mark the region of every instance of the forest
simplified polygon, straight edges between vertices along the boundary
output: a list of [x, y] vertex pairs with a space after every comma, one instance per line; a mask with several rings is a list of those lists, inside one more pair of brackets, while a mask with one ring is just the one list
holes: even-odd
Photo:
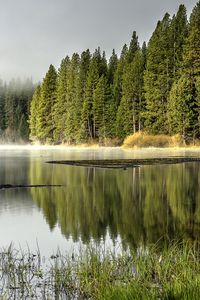
[[71, 57], [67, 56], [62, 60], [58, 70], [51, 64], [42, 82], [36, 86], [32, 99], [33, 85], [29, 85], [29, 90], [21, 88], [21, 93], [9, 86], [1, 87], [0, 110], [0, 127], [2, 134], [12, 132], [23, 139], [44, 144], [57, 144], [61, 143], [76, 144], [95, 141], [100, 144], [105, 144], [109, 141], [120, 144], [126, 137], [140, 131], [155, 135], [162, 134], [171, 135], [180, 135], [185, 143], [191, 143], [196, 139], [200, 138], [200, 113], [199, 109], [200, 95], [200, 1], [198, 1], [188, 21], [186, 7], [181, 4], [176, 14], [171, 17], [168, 13], [159, 21], [148, 43], [140, 44], [136, 31], [133, 31], [130, 43], [123, 46], [119, 58], [114, 48], [108, 62], [105, 53], [98, 47], [92, 54], [88, 48], [80, 54], [74, 53]]
[[35, 88], [35, 86], [30, 79], [21, 80], [19, 79], [12, 79], [8, 84], [0, 80], [0, 143], [6, 143], [25, 142], [29, 140], [29, 125], [27, 121], [29, 117], [30, 105], [31, 101]]

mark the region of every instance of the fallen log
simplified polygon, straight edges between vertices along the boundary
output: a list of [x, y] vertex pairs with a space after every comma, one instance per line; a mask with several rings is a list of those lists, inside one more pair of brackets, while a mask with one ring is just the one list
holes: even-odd
[[76, 160], [54, 161], [48, 161], [45, 163], [53, 164], [57, 164], [73, 166], [78, 166], [92, 168], [100, 168], [117, 169], [121, 169], [134, 168], [139, 167], [145, 165], [154, 165], [171, 164], [175, 164], [193, 162], [200, 162], [200, 158], [196, 157], [167, 157], [165, 158], [158, 158], [136, 159], [115, 159], [93, 160]]
[[7, 184], [3, 184], [1, 185], [0, 186], [0, 190], [5, 189], [9, 189], [24, 188], [38, 188], [53, 187], [62, 187], [62, 185], [44, 185], [46, 184], [42, 185], [17, 185]]

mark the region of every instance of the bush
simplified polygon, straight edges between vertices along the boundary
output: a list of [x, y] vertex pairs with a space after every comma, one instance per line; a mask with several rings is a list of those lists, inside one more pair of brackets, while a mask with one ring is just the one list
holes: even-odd
[[182, 139], [180, 135], [171, 136], [165, 135], [150, 135], [142, 132], [138, 132], [125, 138], [125, 139], [123, 143], [123, 147], [128, 148], [132, 148], [137, 147], [135, 148], [155, 147], [159, 148], [168, 147], [176, 147], [184, 145]]

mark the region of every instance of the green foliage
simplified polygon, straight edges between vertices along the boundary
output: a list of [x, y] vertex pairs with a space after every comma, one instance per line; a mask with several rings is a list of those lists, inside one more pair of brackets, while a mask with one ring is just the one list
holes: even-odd
[[192, 98], [192, 93], [193, 87], [191, 87], [191, 83], [188, 77], [182, 76], [177, 83], [174, 84], [170, 93], [168, 108], [168, 119], [170, 131], [171, 134], [175, 134], [180, 133], [186, 143], [189, 137], [195, 138], [199, 131], [198, 120], [198, 113], [195, 109], [198, 107], [198, 103]]
[[82, 111], [81, 120], [81, 124], [82, 128], [84, 131], [84, 136], [86, 140], [91, 139], [95, 137], [95, 130], [93, 116], [93, 110], [94, 92], [97, 86], [99, 78], [99, 72], [97, 60], [94, 56], [91, 61], [89, 69], [86, 83], [85, 88], [84, 101]]
[[6, 142], [13, 142], [28, 141], [29, 137], [29, 127], [27, 122], [30, 108], [30, 104], [33, 93], [35, 88], [32, 82], [28, 79], [23, 81], [19, 80], [12, 79], [8, 84], [0, 83], [0, 135], [1, 141]]
[[118, 136], [123, 138], [128, 135], [137, 131], [140, 131], [141, 127], [141, 118], [143, 111], [143, 87], [144, 59], [141, 50], [138, 50], [135, 54], [135, 56], [131, 64], [128, 65], [124, 73], [122, 83], [122, 99], [118, 110], [117, 117], [117, 124], [116, 122], [117, 132]]
[[38, 107], [40, 106], [41, 94], [41, 88], [42, 87], [38, 86], [35, 91], [33, 95], [33, 97], [31, 102], [30, 111], [29, 123], [30, 133], [30, 138], [31, 140], [35, 140], [37, 139], [38, 131]]
[[49, 69], [45, 77], [41, 87], [41, 97], [40, 102], [38, 108], [38, 122], [37, 137], [41, 143], [52, 143], [53, 141], [54, 132], [55, 128], [55, 124], [53, 116], [53, 108], [56, 102], [57, 77], [57, 73], [53, 65], [50, 65]]
[[145, 74], [144, 78], [146, 103], [145, 128], [148, 132], [155, 134], [162, 133], [166, 133], [166, 121], [167, 101], [173, 79], [173, 56], [172, 47], [171, 24], [171, 20], [169, 14], [165, 14], [163, 20], [158, 22], [156, 29], [151, 38], [148, 46], [147, 59], [147, 65]]
[[[186, 9], [184, 5], [180, 5], [178, 11], [172, 18], [167, 12], [160, 22], [159, 20], [147, 46], [144, 42], [141, 49], [138, 40], [138, 36], [134, 30], [129, 45], [124, 45], [119, 60], [114, 49], [108, 63], [105, 52], [98, 47], [91, 56], [89, 49], [83, 52], [80, 58], [77, 53], [62, 60], [57, 77], [55, 69], [51, 66], [41, 86], [41, 96], [34, 95], [30, 113], [30, 137], [43, 143], [81, 143], [96, 140], [101, 143], [107, 139], [122, 139], [128, 135], [142, 131], [152, 134], [180, 134], [186, 142], [200, 137], [199, 88], [200, 64], [200, 0], [192, 11], [190, 22], [188, 22]], [[24, 119], [26, 115], [13, 99], [13, 94], [6, 95], [6, 101], [1, 101], [1, 86], [0, 89], [0, 113], [3, 117], [0, 124], [0, 128], [16, 128], [20, 123], [21, 132], [26, 135]], [[16, 111], [18, 118], [11, 117]]]
[[68, 80], [70, 64], [70, 59], [68, 56], [62, 60], [60, 67], [58, 71], [57, 86], [56, 91], [57, 89], [57, 93], [53, 109], [53, 116], [55, 124], [56, 124], [54, 132], [54, 140], [56, 143], [61, 142], [63, 141], [65, 136], [64, 133], [65, 127], [65, 123], [67, 112], [67, 106], [68, 86]]

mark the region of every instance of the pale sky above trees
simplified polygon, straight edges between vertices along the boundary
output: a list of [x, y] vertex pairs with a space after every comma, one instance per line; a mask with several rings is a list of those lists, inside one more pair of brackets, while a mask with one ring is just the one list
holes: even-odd
[[80, 53], [84, 50], [88, 48], [92, 50], [99, 46], [107, 52], [107, 58], [111, 53], [113, 47], [119, 54], [124, 43], [129, 43], [133, 30], [136, 30], [139, 37], [140, 42], [147, 41], [155, 28], [157, 21], [162, 18], [166, 11], [172, 15], [176, 12], [180, 4], [185, 4], [189, 15], [197, 0], [191, 0], [117, 0], [39, 0], [0, 0], [0, 35], [1, 39], [0, 48], [0, 77], [7, 80], [17, 76], [24, 77], [32, 77], [34, 81], [41, 80], [44, 76], [48, 66], [52, 63], [57, 67], [63, 57], [76, 51]]

